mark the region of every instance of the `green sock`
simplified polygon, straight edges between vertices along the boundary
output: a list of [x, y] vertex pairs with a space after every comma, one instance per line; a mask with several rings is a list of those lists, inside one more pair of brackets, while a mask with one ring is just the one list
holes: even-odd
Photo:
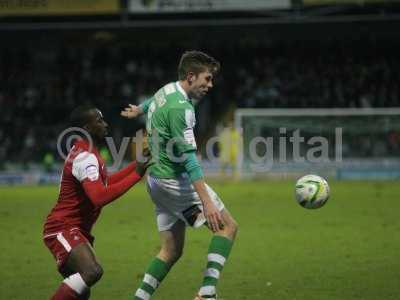
[[216, 286], [225, 262], [228, 257], [232, 247], [233, 241], [225, 237], [215, 235], [212, 239], [209, 247], [208, 254], [208, 260], [206, 270], [204, 274], [203, 283], [198, 293], [202, 296], [212, 296], [216, 295]]
[[153, 294], [162, 281], [168, 273], [170, 269], [169, 265], [157, 257], [152, 260], [146, 271], [142, 282], [135, 294], [135, 298], [133, 299], [140, 300], [148, 300]]

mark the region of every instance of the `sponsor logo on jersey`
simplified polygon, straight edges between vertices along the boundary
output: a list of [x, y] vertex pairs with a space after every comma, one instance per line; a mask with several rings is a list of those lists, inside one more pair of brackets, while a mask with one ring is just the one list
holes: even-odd
[[99, 177], [99, 173], [98, 168], [94, 165], [90, 165], [85, 168], [86, 173], [86, 177], [91, 181], [96, 181]]

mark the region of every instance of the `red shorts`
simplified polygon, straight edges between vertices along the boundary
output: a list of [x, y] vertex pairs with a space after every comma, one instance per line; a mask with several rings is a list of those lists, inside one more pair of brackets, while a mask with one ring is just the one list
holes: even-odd
[[90, 235], [83, 233], [80, 229], [75, 227], [70, 229], [64, 229], [60, 231], [53, 233], [49, 234], [45, 234], [43, 238], [45, 244], [53, 255], [56, 260], [57, 266], [60, 271], [60, 273], [68, 257], [71, 250], [78, 245], [82, 243], [89, 243], [93, 246], [94, 237]]

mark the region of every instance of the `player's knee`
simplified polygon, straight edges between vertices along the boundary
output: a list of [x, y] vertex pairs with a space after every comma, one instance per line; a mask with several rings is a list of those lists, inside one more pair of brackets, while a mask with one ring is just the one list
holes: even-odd
[[162, 249], [160, 252], [159, 257], [166, 262], [172, 265], [178, 261], [182, 255], [183, 253], [183, 249]]
[[183, 253], [183, 251], [181, 250], [174, 250], [174, 251], [171, 255], [171, 259], [170, 259], [172, 264], [176, 263], [181, 257]]
[[79, 300], [88, 300], [90, 298], [91, 292], [89, 288], [85, 293], [80, 295]]
[[237, 232], [239, 228], [239, 226], [238, 222], [234, 219], [232, 219], [235, 232]]
[[175, 252], [175, 257], [176, 261], [180, 259], [182, 257], [183, 253], [183, 249], [176, 249]]
[[100, 280], [104, 272], [102, 268], [99, 264], [95, 263], [86, 268], [86, 270], [81, 275], [88, 286], [92, 286], [93, 285]]
[[229, 219], [225, 224], [224, 228], [223, 228], [221, 233], [232, 239], [234, 239], [238, 231], [239, 226], [237, 222], [232, 218], [229, 218]]
[[171, 264], [173, 264], [177, 262], [181, 257], [183, 253], [183, 250], [179, 249], [175, 249], [170, 252], [170, 260]]
[[231, 229], [233, 234], [236, 235], [238, 231], [239, 227], [238, 222], [237, 224], [236, 220], [232, 219], [232, 226], [231, 224], [232, 229]]

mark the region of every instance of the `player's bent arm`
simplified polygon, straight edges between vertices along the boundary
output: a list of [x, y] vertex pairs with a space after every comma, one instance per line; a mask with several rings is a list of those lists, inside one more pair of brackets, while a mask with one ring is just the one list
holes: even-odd
[[206, 186], [204, 180], [204, 176], [200, 165], [196, 157], [195, 150], [191, 151], [185, 152], [186, 158], [184, 162], [184, 166], [194, 187], [196, 191], [199, 195], [201, 201], [204, 203], [204, 201], [211, 201], [211, 200], [207, 191]]
[[108, 177], [108, 184], [113, 184], [118, 182], [123, 179], [128, 175], [133, 172], [134, 172], [135, 169], [137, 164], [136, 161], [130, 162], [127, 166], [120, 170], [116, 172], [109, 176]]
[[206, 187], [205, 182], [203, 178], [202, 178], [192, 182], [192, 184], [196, 191], [199, 195], [200, 199], [201, 200], [203, 205], [207, 202], [211, 202], [211, 199], [209, 195]]
[[187, 157], [185, 157], [184, 166], [188, 174], [191, 181], [192, 182], [193, 182], [199, 179], [203, 179], [204, 177], [201, 167], [197, 159], [195, 152], [195, 150], [191, 150], [193, 151], [188, 151], [183, 154]]
[[204, 210], [204, 214], [211, 229], [215, 232], [220, 228], [223, 223], [220, 213], [212, 201], [210, 197], [205, 184], [204, 177], [202, 170], [199, 164], [194, 151], [189, 151], [185, 153], [186, 157], [184, 164], [185, 168], [194, 187], [194, 188], [198, 194], [201, 201], [203, 205]]
[[213, 232], [217, 232], [218, 230], [223, 228], [224, 224], [221, 214], [217, 208], [212, 201], [210, 197], [205, 184], [204, 179], [201, 178], [193, 182], [192, 183], [195, 189], [198, 194], [203, 205], [203, 212], [206, 219], [209, 227]]
[[115, 200], [122, 195], [140, 180], [142, 176], [135, 172], [131, 172], [130, 174], [118, 182], [107, 186], [104, 185], [100, 178], [98, 180], [92, 181], [86, 178], [82, 183], [83, 188], [86, 194], [95, 206], [101, 207]]

